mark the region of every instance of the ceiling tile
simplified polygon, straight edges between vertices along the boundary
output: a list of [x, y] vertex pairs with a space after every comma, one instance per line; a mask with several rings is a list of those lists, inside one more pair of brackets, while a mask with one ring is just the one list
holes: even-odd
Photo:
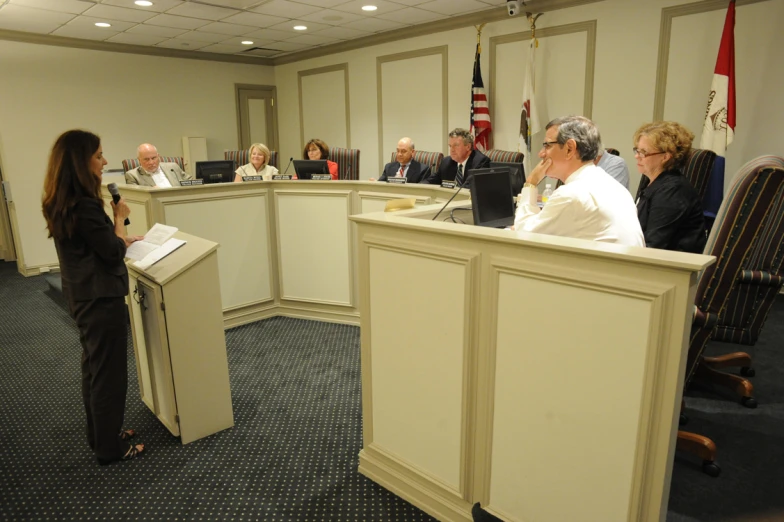
[[407, 26], [404, 24], [375, 17], [371, 17], [365, 19], [349, 23], [342, 27], [346, 27], [371, 32], [379, 32], [392, 30], [401, 28]]
[[129, 44], [133, 45], [152, 46], [166, 39], [165, 37], [124, 32], [114, 35], [106, 41], [117, 43]]
[[378, 18], [395, 21], [400, 23], [411, 24], [417, 24], [436, 20], [445, 19], [444, 15], [430, 11], [409, 7], [401, 10], [386, 14], [379, 15]]
[[14, 5], [5, 5], [0, 10], [0, 28], [21, 31], [37, 33], [48, 33], [56, 29], [73, 18], [74, 14], [47, 11]]
[[301, 50], [310, 47], [309, 45], [300, 43], [290, 42], [275, 42], [265, 46], [272, 49], [276, 49], [287, 52]]
[[221, 20], [221, 22], [231, 23], [255, 27], [267, 27], [284, 22], [289, 19], [275, 16], [259, 14], [258, 13], [242, 12]]
[[264, 14], [288, 18], [300, 18], [321, 10], [317, 7], [284, 0], [271, 0], [271, 1], [255, 8], [251, 9], [251, 11]]
[[217, 53], [226, 54], [236, 54], [241, 52], [245, 46], [241, 45], [229, 45], [220, 43], [222, 44], [217, 44], [209, 45], [200, 49], [200, 51]]
[[200, 3], [186, 2], [167, 11], [168, 14], [213, 20], [220, 20], [232, 15], [237, 14], [238, 10], [206, 5]]
[[211, 4], [217, 6], [239, 9], [246, 9], [264, 3], [265, 0], [198, 0], [202, 3]]
[[231, 36], [246, 35], [254, 31], [254, 27], [242, 25], [232, 24], [221, 22], [214, 22], [201, 28], [202, 31], [222, 34], [233, 35]]
[[[350, 0], [350, 1], [335, 7], [334, 10], [342, 11], [364, 16], [376, 16], [384, 13], [388, 13], [405, 8], [401, 5], [383, 0]], [[378, 9], [374, 11], [363, 11], [362, 7], [367, 5], [375, 5]]]
[[324, 35], [345, 40], [348, 39], [364, 37], [374, 33], [363, 31], [346, 27], [331, 27], [319, 31], [313, 34], [320, 35]]
[[[84, 16], [77, 16], [67, 23], [66, 26], [73, 28], [80, 28], [98, 31], [121, 32], [126, 30], [136, 25], [135, 23], [109, 19]], [[106, 22], [111, 24], [111, 27], [107, 28], [96, 27], [95, 24], [100, 22]]]
[[182, 34], [188, 32], [186, 29], [182, 29], [142, 24], [139, 24], [127, 30], [128, 33], [151, 35], [171, 38]]
[[243, 56], [250, 56], [271, 57], [282, 53], [280, 52], [282, 51], [263, 49], [253, 49], [251, 50], [245, 51], [240, 54]]
[[276, 40], [284, 40], [292, 37], [292, 34], [290, 32], [271, 29], [260, 29], [244, 35], [246, 37], [266, 39], [275, 41]]
[[335, 43], [341, 40], [321, 34], [304, 34], [286, 40], [286, 42], [300, 43], [308, 45], [312, 45], [316, 46], [321, 45]]
[[145, 24], [150, 25], [155, 25], [174, 28], [192, 30], [209, 24], [209, 21], [195, 18], [190, 18], [182, 16], [176, 16], [169, 14], [160, 14], [146, 21]]
[[78, 0], [10, 0], [10, 4], [27, 7], [31, 7], [64, 13], [79, 14], [94, 6], [94, 2], [89, 2]]
[[145, 7], [134, 5], [134, 0], [102, 0], [102, 4], [122, 7], [151, 12], [165, 12], [165, 11], [183, 3], [183, 0], [154, 0], [153, 6]]
[[347, 2], [349, 0], [295, 0], [299, 3], [307, 4], [308, 5], [326, 8], [330, 8]]
[[160, 47], [185, 50], [198, 50], [213, 44], [206, 42], [187, 39], [173, 38], [164, 41], [156, 45], [156, 47]]
[[219, 43], [232, 38], [232, 35], [221, 34], [199, 31], [189, 31], [178, 36], [179, 39], [191, 40], [209, 43]]
[[450, 16], [481, 10], [492, 9], [492, 7], [482, 2], [475, 0], [431, 0], [416, 7]]
[[364, 15], [329, 9], [325, 9], [301, 18], [301, 20], [308, 22], [314, 22], [332, 25], [342, 25], [349, 22], [365, 18]]
[[94, 26], [74, 24], [76, 25], [65, 25], [54, 31], [50, 34], [57, 36], [84, 39], [103, 41], [119, 33], [112, 28], [99, 28]]
[[[297, 34], [308, 34], [319, 30], [328, 28], [328, 25], [311, 22], [307, 22], [299, 20], [291, 20], [289, 21], [274, 25], [269, 27], [269, 29], [277, 30]], [[308, 29], [305, 31], [297, 31], [292, 28], [297, 25], [305, 25]]]
[[[399, 4], [403, 4], [407, 6], [416, 6], [429, 1], [431, 0], [393, 0], [394, 2]], [[499, 0], [502, 2], [506, 2], [506, 0]]]
[[158, 13], [152, 12], [144, 12], [139, 10], [129, 9], [114, 6], [100, 5], [96, 5], [82, 14], [98, 18], [103, 18], [139, 23], [149, 19]]

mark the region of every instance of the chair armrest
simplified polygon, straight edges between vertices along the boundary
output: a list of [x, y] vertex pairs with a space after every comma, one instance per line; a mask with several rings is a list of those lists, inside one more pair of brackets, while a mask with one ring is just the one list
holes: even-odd
[[692, 328], [709, 329], [713, 329], [717, 322], [719, 317], [718, 314], [702, 312], [695, 304], [693, 312], [693, 317]]
[[739, 276], [739, 283], [744, 284], [755, 285], [760, 286], [781, 287], [784, 280], [781, 275], [774, 275], [765, 271], [742, 270]]

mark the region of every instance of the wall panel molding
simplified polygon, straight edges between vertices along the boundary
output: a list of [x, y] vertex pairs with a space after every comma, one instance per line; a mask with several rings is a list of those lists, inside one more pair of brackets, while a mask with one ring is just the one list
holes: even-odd
[[298, 92], [299, 108], [300, 140], [302, 147], [305, 142], [304, 135], [304, 123], [303, 100], [302, 78], [308, 76], [321, 74], [338, 71], [344, 71], [344, 80], [345, 102], [346, 112], [345, 116], [346, 120], [346, 148], [351, 148], [350, 112], [349, 75], [348, 62], [317, 68], [298, 71]]

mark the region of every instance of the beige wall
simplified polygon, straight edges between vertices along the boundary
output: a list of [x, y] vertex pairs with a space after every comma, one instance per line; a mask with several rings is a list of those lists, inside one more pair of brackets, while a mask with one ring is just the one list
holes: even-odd
[[[436, 149], [438, 128], [468, 126], [468, 102], [476, 35], [473, 26], [273, 67], [219, 63], [60, 48], [3, 41], [0, 50], [0, 147], [5, 177], [12, 182], [15, 203], [11, 209], [24, 269], [57, 263], [54, 250], [45, 235], [39, 200], [48, 147], [60, 132], [79, 125], [101, 134], [110, 168], [119, 168], [121, 158], [132, 156], [139, 142], [153, 141], [163, 154], [180, 154], [183, 135], [207, 136], [210, 159], [221, 157], [223, 148], [237, 148], [234, 83], [277, 85], [281, 158], [301, 156], [302, 140], [324, 125], [317, 121], [328, 112], [336, 136], [346, 133], [346, 143], [327, 141], [331, 145], [361, 149], [361, 179], [376, 177], [394, 149], [399, 134], [409, 134], [423, 150]], [[692, 5], [707, 11], [674, 18], [671, 32], [665, 35], [671, 46], [662, 63], [669, 67], [664, 87], [663, 116], [685, 123], [699, 137], [726, 6], [724, 1], [652, 0], [644, 2], [609, 0], [546, 13], [537, 20], [541, 36], [537, 68], [537, 88], [544, 120], [583, 108], [587, 98], [592, 118], [600, 125], [606, 146], [618, 148], [630, 166], [632, 192], [640, 180], [631, 151], [633, 131], [642, 123], [653, 119], [663, 9]], [[736, 47], [738, 129], [736, 140], [727, 151], [727, 184], [740, 165], [761, 153], [784, 154], [777, 127], [784, 114], [784, 99], [777, 90], [784, 79], [784, 63], [776, 57], [784, 44], [784, 33], [775, 29], [784, 23], [784, 3], [779, 0], [739, 0], [737, 8]], [[487, 91], [496, 95], [490, 102], [498, 148], [514, 148], [525, 61], [523, 41], [497, 45], [495, 70], [490, 69], [491, 39], [528, 31], [527, 21], [520, 17], [487, 24], [482, 34], [482, 70]], [[300, 73], [336, 66], [347, 69], [347, 84], [337, 81], [340, 73], [327, 74], [336, 81], [322, 87], [319, 76], [304, 76], [304, 89], [299, 88]], [[585, 85], [592, 48], [586, 31], [560, 34], [571, 25], [596, 23], [593, 81]], [[446, 50], [429, 58], [388, 61], [393, 56], [406, 52], [410, 57], [434, 47]], [[426, 114], [418, 122], [411, 112]], [[415, 101], [401, 109], [407, 97]], [[403, 64], [406, 77], [398, 79]]]
[[[397, 103], [387, 104], [387, 95], [397, 87], [413, 99], [426, 98], [435, 106], [434, 86], [441, 87], [441, 71], [428, 60], [407, 60], [407, 76], [396, 84], [385, 81], [380, 89], [377, 83], [377, 58], [447, 45], [448, 81], [440, 93], [448, 99], [447, 127], [468, 126], [468, 103], [476, 36], [475, 28], [469, 27], [283, 65], [275, 67], [279, 98], [281, 151], [284, 158], [299, 151], [299, 118], [288, 117], [298, 111], [297, 71], [346, 63], [349, 69], [351, 146], [361, 150], [361, 179], [376, 177], [398, 140], [385, 134], [399, 127]], [[595, 64], [590, 115], [599, 124], [606, 146], [618, 148], [630, 166], [632, 192], [640, 181], [631, 149], [631, 138], [638, 125], [653, 120], [662, 9], [691, 4], [708, 9], [710, 2], [681, 0], [651, 0], [644, 2], [609, 0], [543, 14], [537, 22], [538, 29], [552, 29], [596, 20]], [[784, 63], [777, 58], [777, 50], [784, 47], [784, 33], [776, 29], [784, 20], [784, 2], [773, 0], [737, 2], [736, 49], [738, 127], [736, 141], [727, 151], [727, 182], [744, 162], [763, 153], [784, 153], [775, 129], [784, 114], [784, 97], [779, 95], [777, 86], [784, 80]], [[726, 7], [716, 10], [674, 18], [671, 32], [664, 116], [687, 124], [699, 138]], [[544, 120], [583, 109], [588, 45], [585, 32], [541, 37], [537, 61], [537, 88]], [[494, 77], [496, 100], [490, 99], [498, 148], [512, 148], [517, 141], [515, 131], [519, 114], [525, 56], [523, 42], [497, 45], [496, 71], [490, 69], [490, 38], [529, 31], [527, 21], [520, 17], [488, 24], [482, 32], [482, 69], [486, 88], [490, 93]], [[406, 133], [417, 141], [430, 140], [438, 107], [432, 107], [427, 121], [409, 121]], [[382, 91], [381, 126], [379, 122], [378, 93]], [[387, 127], [387, 120], [398, 123]]]
[[0, 123], [0, 155], [3, 159], [3, 176], [11, 183], [14, 200], [11, 211], [21, 249], [17, 254], [23, 261], [22, 270], [58, 263], [52, 242], [47, 239], [40, 210], [40, 198], [48, 153], [56, 137], [64, 131], [73, 128], [84, 128], [99, 134], [110, 168], [121, 168], [121, 159], [135, 157], [137, 144], [147, 141], [154, 143], [163, 155], [182, 155], [182, 136], [206, 136], [210, 159], [222, 159], [224, 149], [236, 149], [238, 144], [234, 83], [274, 85], [274, 72], [271, 67], [158, 57], [85, 50], [3, 41], [0, 47]]

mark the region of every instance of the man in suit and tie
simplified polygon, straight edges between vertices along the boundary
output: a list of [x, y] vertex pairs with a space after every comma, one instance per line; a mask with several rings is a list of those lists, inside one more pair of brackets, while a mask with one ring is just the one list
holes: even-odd
[[382, 175], [377, 181], [386, 181], [390, 178], [406, 178], [406, 183], [416, 183], [425, 182], [430, 175], [431, 170], [429, 166], [424, 165], [413, 159], [415, 150], [415, 146], [410, 138], [404, 137], [398, 142], [396, 152], [396, 162], [391, 162], [386, 164]]
[[137, 156], [141, 166], [131, 170], [125, 173], [125, 179], [127, 184], [131, 184], [155, 187], [176, 187], [180, 186], [180, 180], [184, 180], [192, 179], [192, 176], [184, 172], [177, 163], [161, 163], [159, 154], [156, 147], [146, 143], [139, 146], [137, 150]]
[[471, 175], [470, 170], [490, 167], [490, 159], [479, 151], [474, 149], [474, 138], [468, 130], [457, 128], [449, 133], [449, 157], [442, 161], [437, 171], [431, 174], [427, 181], [431, 184], [440, 184], [444, 181], [454, 181], [459, 186], [466, 183]]

